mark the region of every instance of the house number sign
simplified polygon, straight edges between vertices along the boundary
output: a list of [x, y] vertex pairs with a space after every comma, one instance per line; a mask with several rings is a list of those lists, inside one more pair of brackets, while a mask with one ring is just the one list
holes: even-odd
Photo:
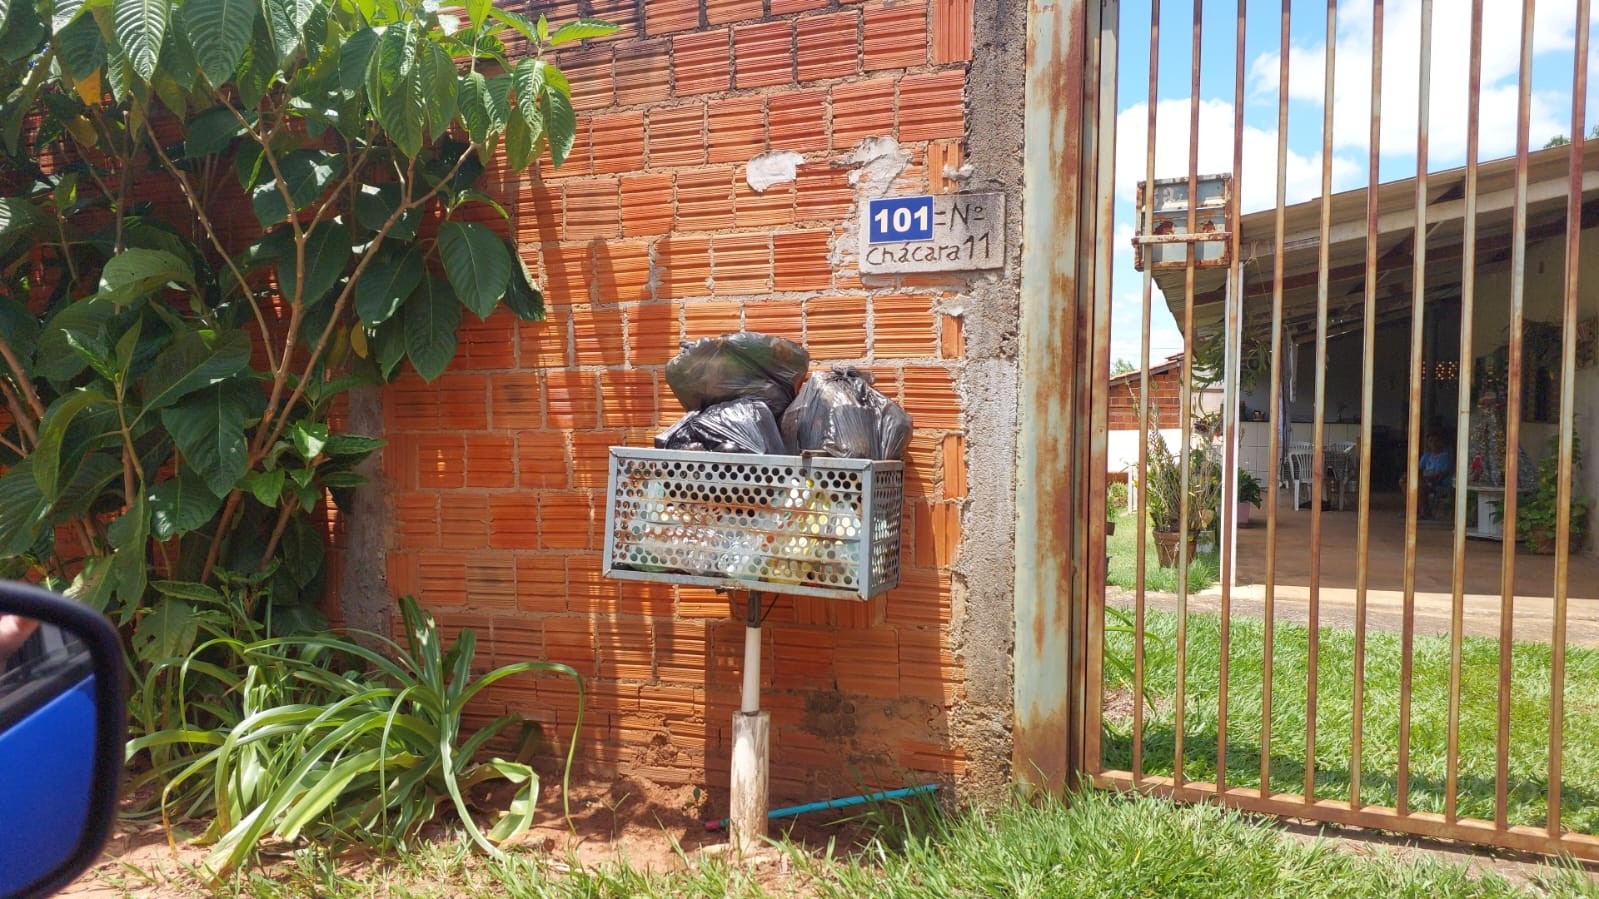
[[860, 227], [862, 253], [860, 271], [864, 274], [886, 274], [993, 269], [1003, 267], [1005, 254], [1005, 195], [995, 194], [949, 194], [888, 197], [869, 200], [862, 209]]

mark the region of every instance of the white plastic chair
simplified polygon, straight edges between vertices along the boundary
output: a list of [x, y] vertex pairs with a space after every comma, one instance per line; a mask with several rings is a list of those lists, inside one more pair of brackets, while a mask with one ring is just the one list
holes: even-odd
[[1293, 448], [1284, 456], [1289, 470], [1288, 484], [1292, 492], [1293, 508], [1297, 511], [1301, 506], [1300, 493], [1303, 486], [1306, 503], [1315, 498], [1314, 475], [1314, 456], [1315, 452], [1313, 448]]

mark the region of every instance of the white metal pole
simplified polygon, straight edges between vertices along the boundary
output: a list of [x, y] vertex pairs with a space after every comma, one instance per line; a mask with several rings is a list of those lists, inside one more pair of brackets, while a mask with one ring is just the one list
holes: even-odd
[[729, 824], [733, 846], [741, 854], [757, 848], [767, 832], [770, 718], [768, 713], [760, 709], [761, 623], [761, 596], [751, 591], [747, 598], [748, 607], [740, 710], [733, 715], [733, 747], [731, 763]]

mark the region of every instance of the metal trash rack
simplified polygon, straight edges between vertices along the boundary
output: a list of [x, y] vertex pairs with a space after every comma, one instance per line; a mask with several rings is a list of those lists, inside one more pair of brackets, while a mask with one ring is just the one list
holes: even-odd
[[742, 853], [759, 848], [767, 831], [770, 716], [760, 706], [762, 592], [863, 601], [898, 586], [904, 477], [903, 462], [807, 456], [751, 455], [613, 447], [610, 452], [603, 569], [607, 577], [664, 583], [698, 585], [748, 593], [740, 710], [733, 715], [729, 821], [733, 846]]

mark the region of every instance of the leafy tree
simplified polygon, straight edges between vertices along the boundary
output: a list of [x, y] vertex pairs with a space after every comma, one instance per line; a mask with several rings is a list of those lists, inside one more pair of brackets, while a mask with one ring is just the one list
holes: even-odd
[[[463, 17], [419, 0], [0, 0], [0, 469], [0, 575], [41, 578], [118, 617], [142, 665], [183, 657], [206, 635], [228, 631], [240, 611], [279, 634], [320, 629], [324, 504], [362, 481], [354, 469], [381, 441], [336, 430], [329, 416], [351, 386], [389, 381], [406, 365], [430, 381], [450, 364], [465, 311], [484, 319], [503, 304], [525, 320], [542, 318], [542, 298], [512, 245], [479, 220], [507, 214], [479, 185], [489, 163], [517, 173], [543, 158], [558, 166], [572, 150], [577, 130], [568, 81], [543, 51], [613, 31], [607, 23], [530, 21], [487, 0], [467, 0]], [[141, 723], [153, 730], [163, 715], [158, 707]]]

